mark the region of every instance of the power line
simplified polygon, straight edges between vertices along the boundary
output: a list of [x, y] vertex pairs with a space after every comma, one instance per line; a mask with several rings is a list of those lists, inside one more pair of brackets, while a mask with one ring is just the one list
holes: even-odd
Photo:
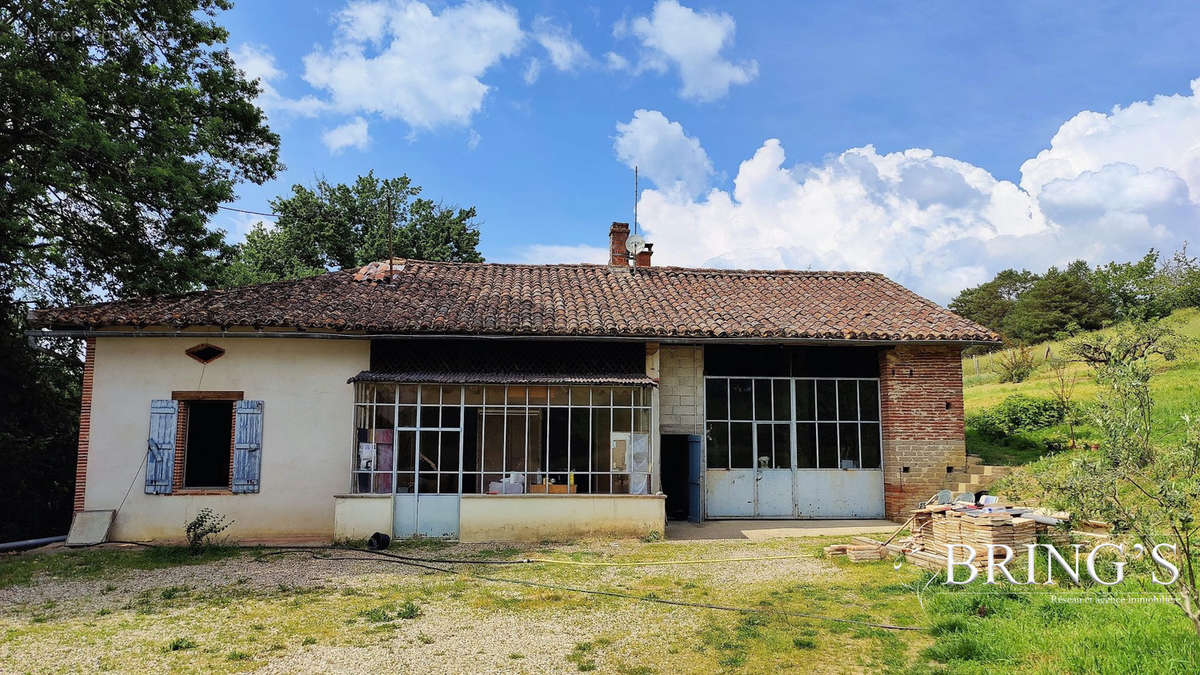
[[263, 212], [241, 209], [233, 207], [222, 206], [218, 206], [219, 209], [247, 214], [276, 218], [280, 216], [280, 214]]

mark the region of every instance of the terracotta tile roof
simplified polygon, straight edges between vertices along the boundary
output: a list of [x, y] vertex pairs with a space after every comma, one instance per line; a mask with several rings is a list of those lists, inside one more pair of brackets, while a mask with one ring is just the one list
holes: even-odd
[[999, 341], [998, 335], [919, 296], [877, 273], [851, 272], [718, 270], [670, 267], [614, 268], [603, 265], [539, 265], [395, 261], [392, 282], [387, 280], [387, 262], [299, 280], [74, 307], [39, 310], [32, 315], [35, 326], [57, 328], [91, 328], [107, 326], [243, 326], [405, 334], [457, 334], [640, 337], [814, 339], [909, 341]]

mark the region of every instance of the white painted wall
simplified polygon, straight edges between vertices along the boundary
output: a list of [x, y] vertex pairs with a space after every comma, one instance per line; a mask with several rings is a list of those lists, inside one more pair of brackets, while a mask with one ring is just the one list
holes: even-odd
[[335, 541], [367, 539], [377, 532], [382, 532], [391, 536], [393, 531], [393, 502], [392, 495], [343, 494], [334, 497], [334, 530], [333, 537]]
[[640, 537], [652, 532], [663, 535], [665, 527], [665, 497], [660, 495], [463, 495], [460, 507], [460, 541], [469, 542], [564, 540], [587, 536], [606, 537]]
[[[369, 367], [369, 340], [328, 340], [293, 338], [103, 338], [97, 338], [85, 509], [115, 509], [124, 501], [109, 537], [116, 540], [181, 540], [185, 522], [207, 505], [237, 522], [226, 533], [234, 540], [330, 540], [334, 531], [334, 495], [348, 492], [352, 434], [353, 388], [346, 379]], [[148, 495], [144, 493], [144, 465], [151, 399], [170, 398], [173, 390], [243, 390], [246, 399], [264, 400], [264, 422], [260, 493], [240, 495]], [[226, 355], [204, 366], [186, 355], [185, 350], [204, 341], [226, 349]]]

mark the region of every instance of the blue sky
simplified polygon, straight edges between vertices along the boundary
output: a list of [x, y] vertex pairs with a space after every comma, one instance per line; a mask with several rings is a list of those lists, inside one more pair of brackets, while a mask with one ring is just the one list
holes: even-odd
[[[569, 262], [602, 260], [608, 223], [632, 217], [632, 163], [643, 173], [640, 219], [660, 264], [756, 268], [867, 269], [885, 273], [940, 302], [1010, 265], [1043, 269], [1081, 256], [1095, 262], [1136, 257], [1152, 246], [1171, 251], [1200, 231], [1200, 85], [1199, 8], [1195, 3], [752, 3], [722, 4], [668, 0], [624, 4], [451, 2], [340, 2], [308, 4], [244, 0], [218, 19], [230, 29], [229, 45], [240, 65], [268, 86], [260, 101], [280, 136], [286, 171], [270, 185], [242, 185], [236, 207], [264, 211], [270, 198], [318, 177], [344, 182], [371, 169], [384, 176], [406, 173], [433, 198], [479, 209], [483, 253], [491, 261]], [[225, 212], [214, 222], [239, 238], [254, 220]]]

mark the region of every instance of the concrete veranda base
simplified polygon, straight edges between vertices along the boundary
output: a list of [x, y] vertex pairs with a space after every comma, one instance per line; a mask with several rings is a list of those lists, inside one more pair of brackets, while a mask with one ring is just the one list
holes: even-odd
[[666, 527], [665, 538], [669, 540], [713, 540], [736, 539], [761, 540], [775, 538], [795, 538], [819, 536], [846, 536], [891, 533], [901, 526], [897, 523], [887, 520], [869, 520], [848, 519], [844, 520], [707, 520], [697, 524], [686, 521], [669, 521]]

